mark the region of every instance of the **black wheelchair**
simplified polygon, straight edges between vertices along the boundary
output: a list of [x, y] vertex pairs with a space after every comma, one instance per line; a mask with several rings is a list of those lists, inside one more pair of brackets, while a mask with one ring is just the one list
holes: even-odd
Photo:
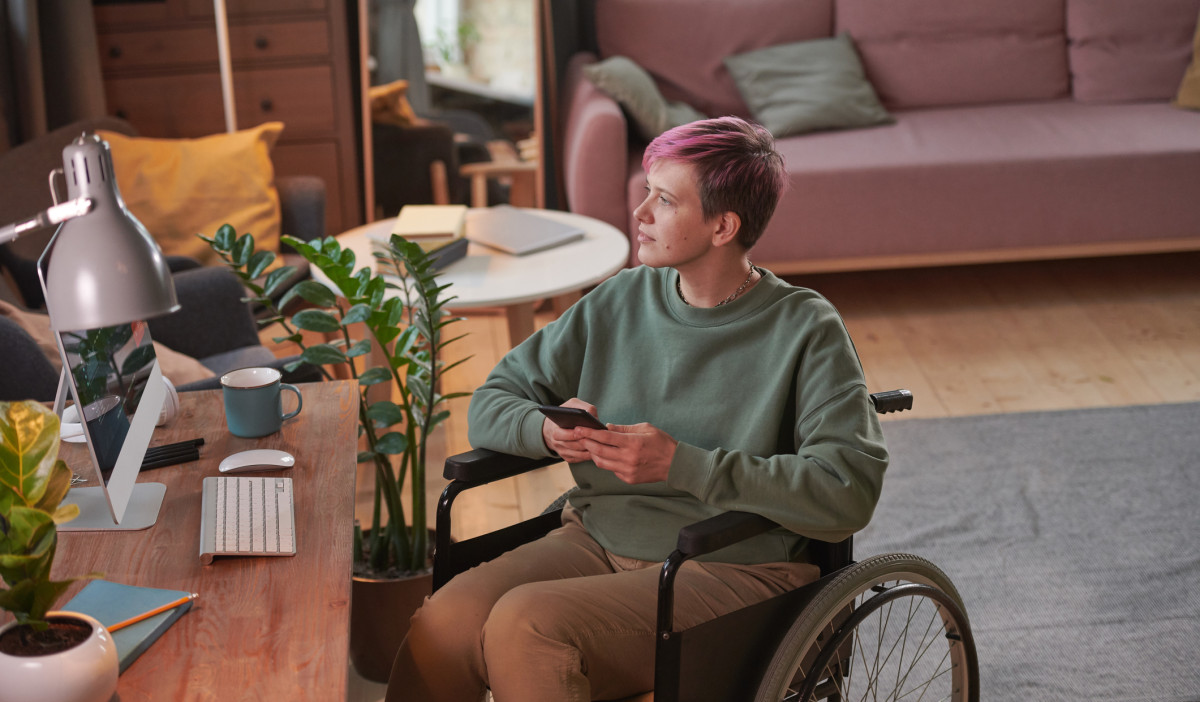
[[[654, 697], [654, 702], [778, 702], [782, 700], [941, 700], [975, 702], [979, 694], [978, 667], [975, 647], [964, 605], [950, 579], [932, 563], [911, 554], [886, 554], [854, 562], [851, 538], [836, 544], [810, 541], [810, 559], [820, 567], [822, 577], [811, 584], [679, 632], [673, 627], [673, 582], [682, 562], [752, 537], [779, 525], [750, 513], [728, 512], [680, 529], [676, 549], [661, 566], [658, 597]], [[465, 490], [560, 462], [556, 459], [526, 459], [481, 449], [448, 458], [444, 476], [450, 480], [438, 504], [433, 586], [435, 590], [459, 573], [560, 526], [561, 504], [537, 517], [460, 543], [451, 541], [451, 503]], [[904, 389], [870, 395], [877, 412], [888, 413], [912, 408], [912, 395]]]

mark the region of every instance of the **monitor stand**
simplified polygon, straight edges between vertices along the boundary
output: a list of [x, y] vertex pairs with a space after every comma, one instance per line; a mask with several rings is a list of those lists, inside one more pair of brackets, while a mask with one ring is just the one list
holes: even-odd
[[78, 517], [57, 526], [58, 532], [75, 531], [101, 531], [108, 530], [131, 531], [147, 529], [155, 524], [166, 492], [166, 485], [159, 483], [136, 483], [122, 520], [119, 524], [114, 522], [109, 504], [102, 487], [72, 487], [62, 501], [62, 505], [77, 504], [80, 510]]

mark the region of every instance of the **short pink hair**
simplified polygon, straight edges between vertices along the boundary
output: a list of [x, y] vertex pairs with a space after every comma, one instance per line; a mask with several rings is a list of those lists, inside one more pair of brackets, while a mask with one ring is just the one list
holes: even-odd
[[698, 121], [676, 127], [661, 134], [648, 145], [641, 162], [646, 173], [657, 160], [667, 160], [691, 165], [696, 174], [703, 215], [707, 221], [727, 211], [735, 212], [741, 220], [741, 228], [736, 239], [744, 248], [750, 249], [763, 233], [787, 184], [787, 178], [782, 156], [776, 151], [773, 137], [765, 128], [736, 117], [729, 116]]

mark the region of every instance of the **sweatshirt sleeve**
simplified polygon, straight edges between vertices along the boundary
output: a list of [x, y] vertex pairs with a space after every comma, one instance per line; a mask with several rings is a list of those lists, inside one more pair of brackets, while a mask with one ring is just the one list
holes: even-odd
[[700, 448], [687, 443], [679, 443], [666, 480], [669, 486], [689, 493], [714, 508], [757, 513], [778, 523], [789, 531], [808, 537], [836, 543], [864, 527], [870, 519], [881, 491], [888, 455], [877, 415], [869, 397], [858, 359], [840, 318], [831, 308], [796, 361], [794, 451], [765, 457], [738, 450]]
[[468, 438], [472, 447], [483, 448], [526, 457], [539, 458], [553, 455], [544, 443], [541, 432], [544, 416], [536, 409], [539, 404], [558, 405], [574, 396], [586, 341], [586, 330], [576, 304], [559, 319], [543, 328], [505, 355], [489, 375], [485, 383], [473, 393], [468, 410]]
[[798, 452], [762, 458], [739, 451], [701, 449], [683, 442], [677, 447], [668, 476], [668, 485], [692, 494], [705, 503], [723, 510], [747, 511], [768, 517], [793, 533], [835, 543], [866, 526], [872, 515], [881, 490], [888, 457], [865, 387], [852, 387], [798, 423], [797, 431], [804, 437]]

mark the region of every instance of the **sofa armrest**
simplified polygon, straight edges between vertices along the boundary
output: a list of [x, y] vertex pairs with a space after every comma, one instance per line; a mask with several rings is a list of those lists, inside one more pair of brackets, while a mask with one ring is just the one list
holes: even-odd
[[595, 55], [582, 53], [574, 56], [568, 64], [563, 86], [564, 132], [562, 152], [562, 169], [568, 207], [573, 212], [590, 216], [610, 224], [623, 232], [627, 231], [629, 218], [626, 190], [629, 162], [629, 126], [621, 109], [615, 101], [592, 84], [583, 73], [584, 66], [595, 62]]

